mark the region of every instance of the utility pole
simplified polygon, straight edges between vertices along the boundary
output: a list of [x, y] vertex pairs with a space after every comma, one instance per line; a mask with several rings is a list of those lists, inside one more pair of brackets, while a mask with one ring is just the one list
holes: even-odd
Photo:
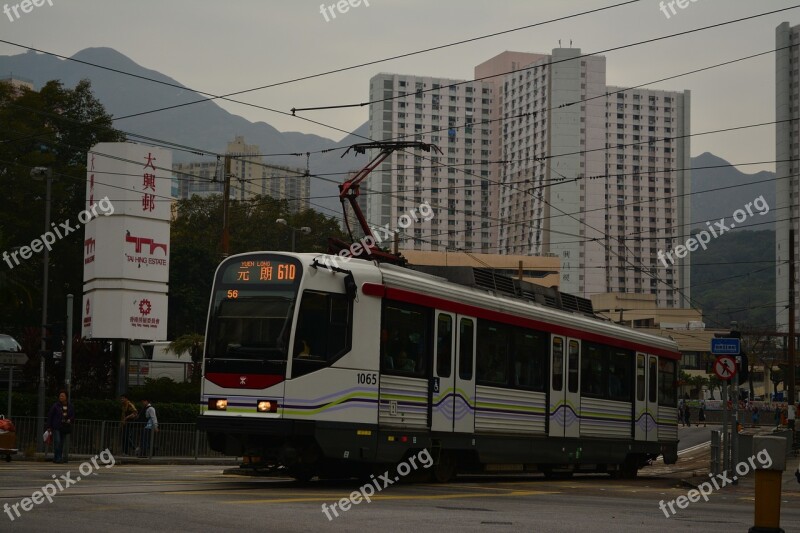
[[68, 293], [67, 298], [66, 340], [65, 355], [65, 387], [67, 391], [68, 398], [71, 400], [72, 359], [72, 346], [73, 312], [73, 295]]
[[225, 155], [224, 160], [224, 178], [223, 201], [223, 224], [222, 247], [222, 255], [224, 259], [229, 256], [229, 226], [230, 222], [229, 217], [229, 202], [230, 190], [231, 168], [231, 159], [230, 155]]
[[[795, 366], [796, 368], [795, 353], [795, 259], [795, 239], [794, 228], [792, 227], [789, 233], [789, 292], [790, 296], [789, 307], [789, 325], [788, 356], [789, 370], [787, 378], [789, 392], [788, 407], [790, 413], [795, 409], [796, 391]], [[795, 416], [791, 416], [790, 420], [794, 420]]]
[[724, 380], [722, 388], [723, 408], [722, 439], [723, 471], [728, 471], [730, 468], [730, 438], [729, 429], [730, 411], [728, 408], [728, 402], [730, 401], [729, 380]]
[[[45, 247], [43, 254], [43, 274], [42, 297], [41, 330], [41, 340], [39, 366], [39, 378], [37, 412], [37, 430], [36, 435], [42, 435], [44, 430], [45, 408], [45, 357], [47, 332], [49, 272], [49, 247]], [[44, 180], [46, 184], [45, 227], [45, 233], [50, 232], [51, 200], [53, 174], [52, 169], [45, 167], [35, 167], [30, 173], [31, 178], [36, 181]], [[41, 438], [37, 438], [38, 448], [41, 452], [46, 450]]]

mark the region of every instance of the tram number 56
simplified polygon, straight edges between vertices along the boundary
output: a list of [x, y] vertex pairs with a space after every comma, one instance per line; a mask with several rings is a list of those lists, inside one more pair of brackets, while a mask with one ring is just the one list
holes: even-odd
[[359, 373], [357, 376], [357, 380], [358, 384], [378, 385], [378, 378], [377, 374], [373, 373]]

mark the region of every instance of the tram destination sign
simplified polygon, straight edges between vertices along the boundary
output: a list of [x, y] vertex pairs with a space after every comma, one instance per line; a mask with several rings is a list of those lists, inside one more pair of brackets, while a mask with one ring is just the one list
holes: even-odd
[[715, 338], [711, 340], [711, 353], [714, 355], [740, 355], [740, 339], [736, 338]]

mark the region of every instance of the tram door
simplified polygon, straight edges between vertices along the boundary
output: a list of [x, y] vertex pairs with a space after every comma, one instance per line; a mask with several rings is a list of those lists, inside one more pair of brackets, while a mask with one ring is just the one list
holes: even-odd
[[551, 339], [550, 382], [549, 435], [555, 437], [579, 437], [580, 433], [580, 341], [553, 335]]
[[658, 441], [657, 424], [658, 361], [657, 357], [641, 353], [636, 353], [636, 387], [635, 410], [635, 440], [646, 441]]
[[455, 331], [456, 315], [449, 313], [436, 311], [435, 323], [433, 374], [430, 387], [431, 417], [431, 431], [439, 431], [452, 432], [454, 428], [455, 381], [456, 372], [454, 363], [455, 345]]

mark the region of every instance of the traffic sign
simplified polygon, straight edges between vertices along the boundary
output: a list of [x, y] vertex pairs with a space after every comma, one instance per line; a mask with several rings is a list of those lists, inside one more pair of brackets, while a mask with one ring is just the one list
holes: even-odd
[[718, 356], [714, 364], [714, 373], [722, 380], [730, 380], [735, 376], [737, 371], [735, 359], [730, 356], [723, 355], [723, 356]]
[[740, 339], [736, 338], [715, 338], [711, 340], [711, 353], [714, 355], [740, 355]]

